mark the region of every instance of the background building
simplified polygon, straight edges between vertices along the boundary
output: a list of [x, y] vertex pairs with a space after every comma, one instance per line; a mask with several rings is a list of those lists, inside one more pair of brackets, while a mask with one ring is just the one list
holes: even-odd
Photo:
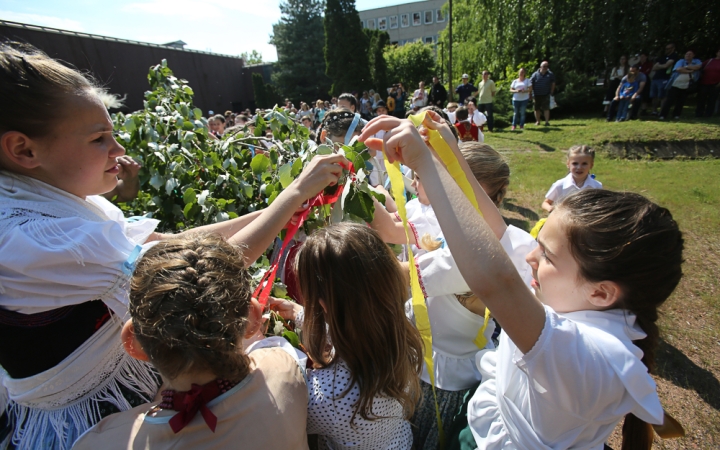
[[392, 44], [404, 45], [405, 43], [419, 41], [427, 43], [437, 43], [439, 33], [447, 26], [447, 18], [441, 9], [447, 0], [428, 0], [418, 2], [359, 11], [359, 15], [364, 28], [377, 29], [388, 32]]
[[160, 45], [5, 21], [0, 20], [0, 39], [28, 43], [40, 49], [52, 57], [65, 61], [78, 69], [89, 73], [113, 94], [127, 95], [124, 111], [133, 111], [143, 108], [144, 92], [149, 89], [147, 76], [149, 68], [166, 58], [176, 77], [187, 79], [194, 92], [194, 104], [206, 113], [211, 110], [218, 114], [228, 110], [240, 111], [247, 107], [254, 109], [255, 104], [253, 94], [251, 76], [253, 72], [261, 72], [266, 82], [270, 81], [271, 64], [245, 66], [242, 57], [185, 49], [182, 41]]

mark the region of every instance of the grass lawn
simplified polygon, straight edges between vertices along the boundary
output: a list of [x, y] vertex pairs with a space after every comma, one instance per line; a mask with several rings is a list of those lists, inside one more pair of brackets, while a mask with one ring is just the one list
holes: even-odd
[[[720, 159], [655, 161], [618, 159], [599, 152], [593, 171], [607, 189], [639, 192], [670, 210], [683, 231], [685, 239], [684, 277], [676, 291], [663, 306], [660, 322], [662, 341], [657, 356], [658, 369], [655, 377], [662, 402], [666, 410], [683, 424], [687, 433], [686, 438], [663, 441], [656, 439], [655, 448], [720, 448], [720, 278], [717, 273], [720, 268]], [[577, 143], [600, 146], [609, 141], [712, 139], [720, 139], [720, 121], [714, 120], [661, 123], [654, 120], [607, 124], [604, 119], [584, 117], [551, 121], [551, 127], [536, 127], [533, 122], [522, 132], [501, 131], [486, 134], [486, 142], [507, 156], [513, 175], [503, 214], [516, 223], [532, 226], [539, 217], [546, 217], [540, 206], [547, 190], [554, 181], [566, 175], [564, 150]], [[619, 426], [610, 444], [616, 449], [620, 449]]]

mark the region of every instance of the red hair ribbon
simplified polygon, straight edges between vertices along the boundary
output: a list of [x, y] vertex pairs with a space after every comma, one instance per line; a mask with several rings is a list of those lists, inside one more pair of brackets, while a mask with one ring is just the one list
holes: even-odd
[[[330, 204], [334, 204], [341, 195], [343, 190], [343, 185], [338, 185], [334, 194], [327, 195], [322, 192], [309, 201], [307, 208], [293, 217], [297, 219], [295, 223], [289, 222], [286, 226], [287, 231], [278, 255], [277, 260], [272, 263], [269, 269], [262, 277], [253, 295], [264, 309], [272, 289], [278, 268], [280, 259], [284, 253], [286, 248], [306, 219], [312, 207]], [[355, 169], [351, 161], [347, 166], [340, 164], [354, 175]]]

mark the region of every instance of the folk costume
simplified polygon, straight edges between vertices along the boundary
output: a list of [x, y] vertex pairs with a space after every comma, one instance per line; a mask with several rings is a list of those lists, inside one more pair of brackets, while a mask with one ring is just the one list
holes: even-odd
[[4, 344], [0, 350], [0, 364], [5, 370], [0, 376], [0, 397], [7, 397], [6, 411], [12, 431], [8, 438], [17, 449], [46, 448], [67, 449], [85, 431], [107, 414], [128, 409], [149, 399], [156, 393], [159, 379], [149, 364], [132, 359], [125, 353], [119, 338], [122, 325], [127, 313], [129, 281], [138, 258], [149, 246], [144, 244], [159, 222], [152, 219], [126, 220], [119, 209], [100, 196], [81, 198], [32, 178], [0, 170], [0, 338]]

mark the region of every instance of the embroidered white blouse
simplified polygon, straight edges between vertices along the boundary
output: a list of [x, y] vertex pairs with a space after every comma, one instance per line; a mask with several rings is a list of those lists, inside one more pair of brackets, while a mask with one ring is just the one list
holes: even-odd
[[503, 331], [498, 350], [478, 352], [476, 360], [484, 379], [468, 405], [468, 422], [479, 449], [553, 449], [566, 448], [601, 449], [616, 425], [630, 411], [645, 422], [662, 424], [663, 413], [654, 382], [641, 360], [642, 351], [631, 342], [646, 336], [635, 323], [635, 316], [621, 310], [599, 311], [580, 311], [561, 315], [545, 305], [546, 321], [539, 339], [528, 353], [522, 354]]

